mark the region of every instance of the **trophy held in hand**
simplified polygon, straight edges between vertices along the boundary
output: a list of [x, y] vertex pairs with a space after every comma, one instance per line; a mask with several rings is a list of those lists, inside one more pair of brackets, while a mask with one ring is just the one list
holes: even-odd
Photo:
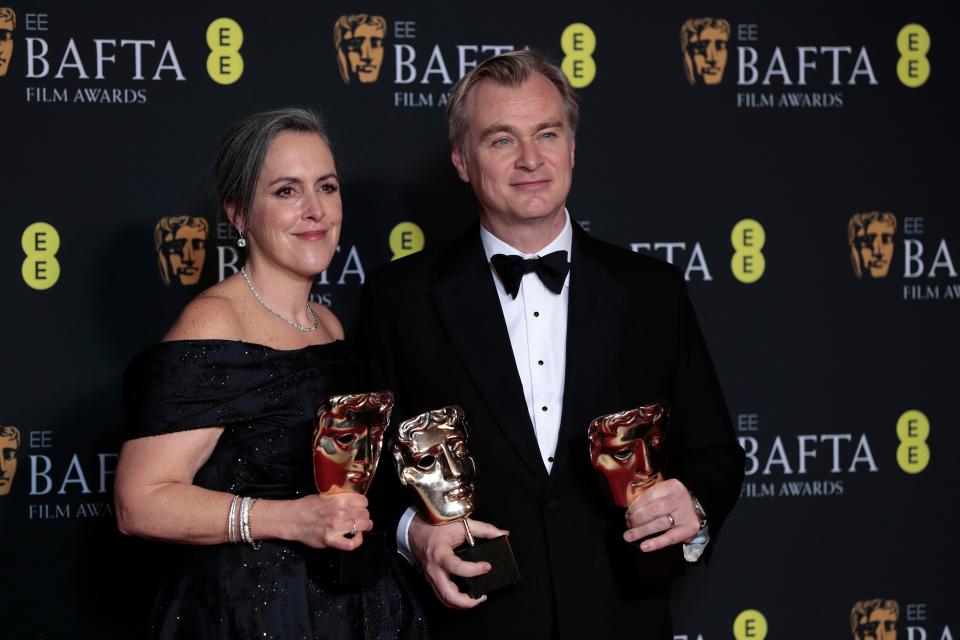
[[[314, 477], [318, 491], [324, 495], [343, 492], [366, 494], [372, 482], [379, 460], [384, 436], [394, 404], [393, 394], [388, 391], [332, 396], [318, 409], [314, 425], [313, 450]], [[341, 586], [353, 586], [365, 584], [375, 580], [383, 574], [384, 532], [371, 531], [365, 534], [363, 544], [352, 551], [325, 549], [319, 555], [322, 574], [327, 582]]]
[[427, 523], [438, 525], [459, 521], [465, 530], [466, 544], [455, 549], [456, 555], [464, 561], [474, 562], [487, 561], [493, 568], [486, 574], [470, 578], [454, 578], [461, 590], [475, 598], [500, 588], [519, 583], [520, 576], [507, 537], [502, 536], [492, 539], [474, 539], [466, 519], [476, 510], [477, 465], [468, 448], [468, 426], [463, 410], [458, 406], [450, 406], [427, 412], [399, 424], [393, 455], [400, 481], [408, 490], [420, 517]]

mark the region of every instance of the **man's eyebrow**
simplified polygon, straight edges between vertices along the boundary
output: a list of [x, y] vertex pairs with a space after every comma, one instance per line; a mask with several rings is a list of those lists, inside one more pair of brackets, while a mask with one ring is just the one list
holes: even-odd
[[[503, 123], [494, 123], [481, 131], [480, 138], [482, 141], [495, 133], [504, 132], [519, 137], [519, 132], [514, 126]], [[539, 123], [534, 127], [534, 131], [538, 132], [545, 129], [562, 127], [563, 123], [559, 120], [550, 120]]]

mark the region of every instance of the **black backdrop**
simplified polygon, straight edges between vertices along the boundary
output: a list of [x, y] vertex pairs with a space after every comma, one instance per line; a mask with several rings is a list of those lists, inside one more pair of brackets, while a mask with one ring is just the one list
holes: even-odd
[[[948, 468], [955, 447], [960, 234], [954, 190], [956, 49], [947, 11], [934, 3], [858, 4], [687, 2], [635, 7], [605, 2], [435, 4], [430, 2], [296, 3], [167, 4], [17, 2], [10, 66], [0, 80], [0, 205], [6, 248], [2, 253], [4, 371], [0, 425], [16, 426], [21, 436], [16, 473], [0, 501], [0, 628], [18, 638], [130, 637], [138, 626], [159, 559], [153, 545], [118, 535], [112, 514], [112, 474], [121, 440], [120, 375], [135, 352], [158, 339], [192, 295], [232, 270], [233, 238], [217, 221], [209, 196], [215, 142], [229, 124], [256, 110], [290, 104], [319, 106], [329, 122], [342, 181], [345, 218], [340, 252], [313, 292], [351, 327], [365, 272], [391, 258], [390, 234], [401, 222], [418, 225], [428, 246], [445, 241], [475, 217], [475, 204], [449, 163], [441, 103], [464, 60], [482, 60], [494, 47], [538, 47], [562, 61], [561, 33], [572, 23], [586, 24], [595, 36], [595, 78], [583, 87], [571, 213], [595, 235], [683, 266], [748, 458], [745, 490], [708, 568], [694, 568], [677, 585], [674, 608], [678, 638], [850, 638], [850, 607], [875, 597], [897, 600], [899, 638], [953, 638], [960, 623], [954, 605], [956, 485]], [[383, 16], [387, 22], [380, 73], [376, 82], [342, 82], [331, 32], [338, 16], [362, 12]], [[160, 218], [183, 215], [209, 219], [200, 284], [163, 283], [152, 236]], [[690, 86], [681, 63], [680, 28], [687, 18], [722, 17], [731, 25], [726, 65], [720, 84]], [[856, 278], [847, 226], [856, 213], [889, 211], [896, 220], [890, 263]], [[227, 16], [242, 29], [242, 74], [223, 85], [207, 73], [207, 26]], [[754, 278], [738, 278], [745, 257], [733, 245], [747, 238]], [[236, 44], [239, 33], [227, 30], [222, 41]]]

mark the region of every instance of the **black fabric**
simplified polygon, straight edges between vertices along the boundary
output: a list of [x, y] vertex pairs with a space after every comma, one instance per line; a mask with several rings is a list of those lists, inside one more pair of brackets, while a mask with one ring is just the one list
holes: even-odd
[[535, 273], [549, 290], [556, 294], [560, 293], [569, 270], [569, 264], [566, 251], [558, 251], [535, 258], [524, 258], [518, 255], [495, 254], [490, 259], [506, 291], [515, 299], [518, 295], [521, 282], [524, 275], [531, 272]]
[[[283, 352], [262, 345], [222, 340], [171, 341], [150, 347], [134, 360], [124, 378], [124, 400], [129, 419], [129, 438], [154, 436], [195, 428], [221, 426], [225, 428], [213, 452], [195, 476], [194, 484], [208, 489], [261, 498], [291, 499], [315, 492], [311, 459], [312, 418], [317, 407], [331, 394], [359, 391], [353, 364], [342, 342]], [[159, 638], [351, 638], [376, 639], [425, 637], [423, 622], [391, 571], [376, 583], [358, 589], [336, 589], [323, 583], [313, 571], [318, 551], [293, 542], [265, 541], [258, 552], [245, 545], [165, 545], [173, 560], [155, 602], [149, 636]]]
[[674, 412], [666, 475], [679, 478], [700, 498], [710, 518], [711, 535], [716, 538], [739, 493], [744, 459], [679, 271], [668, 264], [594, 240], [574, 224], [570, 280], [564, 399], [554, 466], [547, 475], [530, 419], [498, 298], [476, 224], [451, 245], [398, 260], [368, 275], [364, 290], [358, 346], [366, 364], [367, 384], [396, 390], [398, 420], [449, 404], [462, 405], [471, 426], [471, 447], [478, 463], [478, 508], [473, 517], [507, 529], [522, 578], [519, 584], [490, 595], [489, 601], [468, 611], [447, 610], [431, 598], [429, 618], [435, 636], [460, 640], [498, 636], [533, 638], [624, 637], [661, 640], [672, 638], [668, 582], [685, 567], [680, 544], [648, 555], [623, 541], [624, 511], [611, 506], [589, 458], [586, 426], [597, 416], [667, 398]]

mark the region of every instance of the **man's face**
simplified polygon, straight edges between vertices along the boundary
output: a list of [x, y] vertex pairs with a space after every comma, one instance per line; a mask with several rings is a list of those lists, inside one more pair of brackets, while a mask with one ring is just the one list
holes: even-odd
[[466, 100], [468, 127], [463, 147], [453, 149], [451, 156], [460, 177], [471, 184], [481, 206], [481, 215], [501, 226], [517, 226], [563, 215], [565, 202], [571, 187], [575, 145], [560, 92], [550, 81], [540, 74], [535, 74], [518, 87], [503, 86], [487, 79], [474, 86]]
[[405, 485], [412, 488], [419, 503], [418, 510], [434, 524], [440, 524], [469, 516], [475, 510], [476, 474], [475, 463], [467, 447], [466, 434], [460, 424], [435, 423], [411, 435], [412, 444], [397, 442], [394, 453], [401, 481]]
[[382, 446], [383, 434], [388, 422], [393, 403], [392, 395], [386, 400], [387, 394], [358, 394], [333, 398], [319, 411], [314, 448], [314, 466], [316, 485], [321, 494], [348, 491], [366, 493], [377, 467]]
[[18, 435], [10, 431], [15, 431], [16, 427], [9, 427], [4, 431], [0, 433], [0, 495], [5, 495], [9, 494], [17, 467]]
[[594, 467], [602, 473], [608, 484], [614, 503], [621, 507], [627, 507], [641, 492], [661, 479], [665, 458], [666, 439], [661, 414], [657, 413], [649, 419], [640, 416], [626, 424], [617, 427], [614, 433], [596, 432], [590, 431], [591, 457]]
[[855, 239], [863, 268], [874, 278], [881, 278], [887, 275], [894, 251], [894, 228], [890, 223], [878, 219], [870, 223], [866, 227]]
[[199, 281], [205, 257], [206, 234], [201, 228], [185, 225], [180, 227], [172, 234], [166, 234], [161, 249], [166, 259], [171, 279], [178, 278], [181, 285], [194, 285]]
[[696, 77], [700, 79], [707, 85], [716, 85], [721, 81], [728, 57], [728, 34], [717, 28], [709, 27], [704, 29], [699, 33], [691, 36], [687, 47], [688, 65], [692, 65]]
[[352, 34], [346, 34], [340, 44], [340, 62], [348, 71], [349, 77], [358, 79], [362, 83], [375, 82], [378, 77], [384, 54], [383, 46], [384, 34], [383, 30], [376, 26], [364, 23], [357, 26]]
[[896, 613], [888, 609], [877, 608], [870, 612], [869, 616], [861, 616], [854, 633], [855, 640], [896, 640], [897, 636], [897, 631], [896, 627], [897, 617]]
[[14, 25], [11, 20], [0, 18], [0, 77], [6, 75], [13, 50], [13, 37]]

